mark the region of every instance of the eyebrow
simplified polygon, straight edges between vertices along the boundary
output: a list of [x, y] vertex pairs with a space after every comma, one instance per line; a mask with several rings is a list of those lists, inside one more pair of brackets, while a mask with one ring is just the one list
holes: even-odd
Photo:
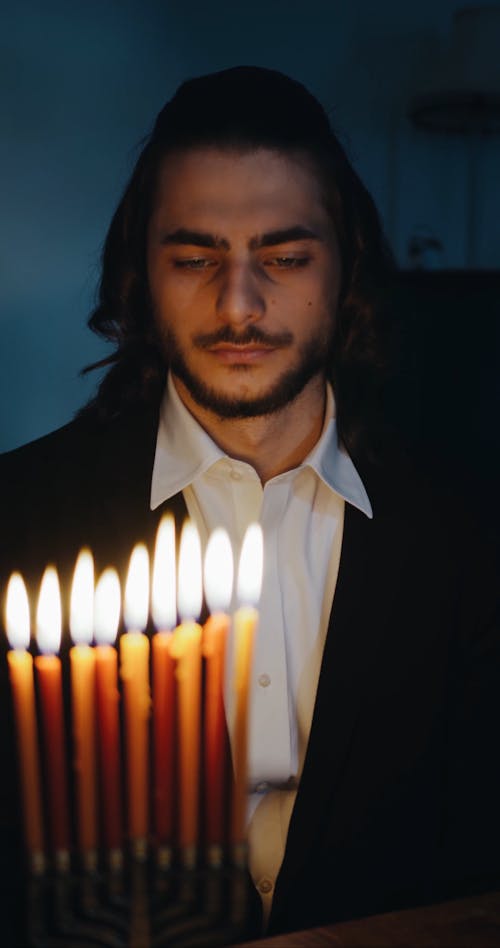
[[[179, 228], [174, 231], [163, 235], [161, 239], [161, 245], [184, 245], [208, 248], [230, 250], [230, 244], [228, 240], [206, 232], [201, 232], [183, 228]], [[253, 250], [301, 240], [321, 240], [320, 235], [301, 225], [296, 225], [288, 228], [274, 230], [252, 238], [249, 243], [249, 248]]]
[[250, 244], [250, 249], [257, 249], [306, 239], [320, 240], [320, 236], [308, 228], [301, 225], [297, 225], [288, 228], [271, 231], [251, 239]]
[[230, 246], [228, 241], [223, 238], [219, 238], [209, 233], [201, 232], [183, 228], [178, 229], [161, 237], [161, 245], [185, 245], [216, 249], [222, 248], [227, 250]]

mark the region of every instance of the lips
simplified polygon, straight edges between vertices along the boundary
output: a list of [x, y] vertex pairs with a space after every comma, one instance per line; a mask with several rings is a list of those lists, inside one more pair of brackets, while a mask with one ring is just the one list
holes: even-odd
[[223, 363], [242, 364], [254, 362], [266, 357], [276, 351], [276, 347], [269, 346], [265, 346], [253, 343], [253, 344], [242, 345], [220, 344], [211, 347], [207, 350]]

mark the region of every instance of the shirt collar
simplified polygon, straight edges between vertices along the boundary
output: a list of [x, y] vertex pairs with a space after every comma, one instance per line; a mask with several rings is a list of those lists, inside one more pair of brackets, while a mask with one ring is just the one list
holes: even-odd
[[161, 404], [151, 490], [151, 509], [154, 509], [193, 482], [195, 478], [203, 474], [215, 463], [226, 456], [186, 408], [181, 400], [169, 373], [167, 385]]
[[[152, 478], [150, 506], [154, 509], [188, 486], [217, 462], [228, 457], [215, 443], [187, 409], [180, 398], [169, 373], [167, 385], [161, 406]], [[351, 459], [343, 447], [338, 442], [334, 396], [330, 385], [328, 385], [324, 425], [320, 439], [300, 467], [310, 467], [328, 487], [369, 517], [373, 517], [372, 508], [363, 483]]]
[[369, 498], [360, 476], [352, 460], [343, 445], [339, 443], [335, 411], [335, 402], [332, 387], [328, 383], [325, 417], [322, 433], [314, 448], [304, 461], [302, 466], [307, 466], [314, 470], [325, 484], [353, 506], [357, 508], [369, 518], [373, 519], [373, 512]]

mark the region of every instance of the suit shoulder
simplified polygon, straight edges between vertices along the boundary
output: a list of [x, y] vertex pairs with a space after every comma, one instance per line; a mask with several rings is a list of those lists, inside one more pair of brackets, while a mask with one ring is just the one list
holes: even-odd
[[87, 421], [75, 420], [40, 438], [0, 455], [0, 519], [3, 529], [29, 512], [38, 517], [38, 508], [52, 506], [55, 510], [67, 495], [80, 493], [83, 485], [90, 481], [92, 471], [103, 452], [102, 445], [107, 442], [106, 433], [97, 426], [90, 426]]
[[89, 425], [77, 419], [43, 436], [9, 451], [0, 454], [0, 473], [28, 467], [34, 463], [43, 463], [65, 456], [69, 448], [74, 450], [89, 436], [90, 430]]
[[373, 508], [374, 518], [380, 517], [386, 522], [395, 522], [399, 532], [407, 537], [407, 542], [421, 542], [426, 558], [439, 554], [453, 560], [464, 560], [475, 554], [476, 547], [484, 549], [486, 555], [495, 560], [498, 556], [498, 533], [493, 516], [488, 516], [481, 498], [475, 492], [465, 489], [458, 477], [453, 477], [449, 470], [435, 463], [430, 455], [420, 458], [398, 451], [384, 457], [381, 463], [360, 465], [359, 469]]

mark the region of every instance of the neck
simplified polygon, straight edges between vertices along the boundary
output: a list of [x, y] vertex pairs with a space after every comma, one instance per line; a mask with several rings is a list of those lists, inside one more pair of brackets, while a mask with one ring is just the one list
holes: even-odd
[[326, 396], [326, 386], [323, 378], [314, 378], [294, 400], [279, 411], [268, 415], [251, 418], [229, 419], [222, 418], [195, 402], [183, 383], [175, 376], [174, 383], [178, 394], [190, 412], [218, 446], [230, 457], [249, 463], [257, 472], [263, 484], [272, 478], [299, 465], [310, 452], [319, 439], [323, 426]]

